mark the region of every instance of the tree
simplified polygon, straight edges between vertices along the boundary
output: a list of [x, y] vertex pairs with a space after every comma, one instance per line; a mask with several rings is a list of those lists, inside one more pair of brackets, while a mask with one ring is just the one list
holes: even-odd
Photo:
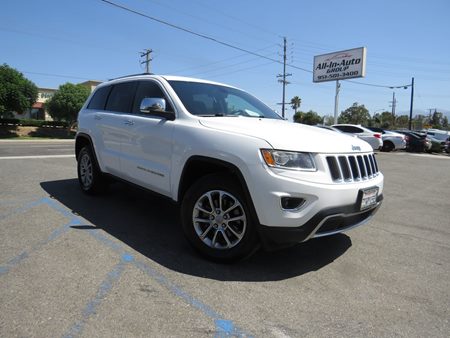
[[369, 111], [365, 107], [364, 105], [359, 105], [356, 101], [353, 105], [342, 112], [341, 113], [338, 119], [339, 123], [360, 124], [362, 124], [366, 125], [369, 121], [370, 117]]
[[300, 107], [301, 103], [301, 98], [297, 96], [295, 96], [291, 99], [290, 103], [293, 110], [294, 108], [294, 116], [297, 112], [297, 109]]
[[35, 84], [31, 81], [24, 77], [24, 75], [15, 69], [11, 68], [6, 64], [0, 65], [0, 115], [2, 116], [14, 112], [21, 113], [30, 108], [36, 100], [38, 95], [38, 90]]
[[311, 125], [314, 125], [322, 123], [323, 119], [319, 114], [311, 110], [307, 112], [303, 112], [299, 111], [294, 115], [294, 122], [299, 123]]
[[409, 126], [409, 116], [407, 115], [396, 116], [396, 124], [395, 122], [396, 128], [408, 128]]
[[444, 116], [442, 120], [442, 126], [443, 128], [448, 130], [449, 125], [448, 118], [447, 116]]
[[53, 119], [60, 121], [64, 121], [72, 123], [76, 120], [79, 111], [90, 94], [90, 89], [80, 84], [67, 83], [58, 87], [58, 91], [46, 102], [46, 108]]
[[426, 124], [428, 124], [428, 119], [426, 116], [419, 114], [413, 118], [412, 125], [413, 129], [418, 130], [419, 130], [423, 129]]

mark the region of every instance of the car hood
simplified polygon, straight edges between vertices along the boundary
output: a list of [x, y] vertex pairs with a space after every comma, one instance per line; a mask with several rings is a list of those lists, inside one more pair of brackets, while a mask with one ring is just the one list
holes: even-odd
[[199, 120], [202, 125], [209, 128], [233, 133], [237, 133], [259, 138], [265, 140], [275, 149], [287, 150], [318, 153], [340, 153], [365, 152], [373, 152], [372, 147], [366, 142], [360, 139], [340, 133], [311, 126], [280, 120], [260, 118], [236, 117], [206, 117]]

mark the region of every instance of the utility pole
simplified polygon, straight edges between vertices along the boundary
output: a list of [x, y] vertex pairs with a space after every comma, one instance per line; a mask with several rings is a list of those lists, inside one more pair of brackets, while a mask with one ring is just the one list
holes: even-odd
[[284, 37], [283, 56], [283, 74], [279, 74], [278, 73], [277, 78], [281, 78], [277, 82], [282, 83], [283, 87], [282, 92], [282, 117], [285, 118], [285, 88], [288, 83], [290, 82], [286, 81], [286, 77], [293, 75], [291, 74], [287, 74], [286, 71], [287, 48], [287, 42], [286, 37]]
[[392, 108], [392, 115], [394, 119], [395, 117], [396, 109], [396, 105], [395, 90], [393, 93], [393, 97], [392, 101], [389, 102], [393, 104], [391, 106]]
[[150, 73], [150, 62], [152, 61], [152, 57], [151, 59], [150, 54], [154, 51], [151, 49], [147, 49], [139, 55], [142, 57], [146, 56], [144, 61], [141, 61], [141, 64], [146, 64], [146, 73]]
[[338, 115], [339, 97], [340, 87], [341, 85], [338, 79], [337, 81], [336, 79], [335, 101], [334, 114], [334, 124], [337, 124], [338, 122]]
[[412, 118], [413, 108], [414, 90], [414, 77], [412, 77], [411, 88], [411, 95], [410, 108], [409, 125], [409, 130], [413, 129], [412, 128]]

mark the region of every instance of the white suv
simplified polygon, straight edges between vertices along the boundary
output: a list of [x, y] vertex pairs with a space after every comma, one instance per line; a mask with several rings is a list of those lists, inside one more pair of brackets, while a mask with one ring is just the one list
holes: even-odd
[[384, 177], [380, 172], [372, 149], [368, 143], [346, 135], [285, 121], [260, 101], [246, 92], [230, 86], [197, 79], [147, 74], [116, 79], [99, 85], [79, 112], [76, 151], [79, 181], [83, 191], [90, 194], [103, 191], [110, 176], [139, 185], [180, 203], [182, 226], [187, 239], [200, 253], [215, 261], [230, 261], [248, 256], [260, 246], [271, 249], [304, 241], [311, 238], [335, 234], [356, 226], [370, 219], [381, 204]]

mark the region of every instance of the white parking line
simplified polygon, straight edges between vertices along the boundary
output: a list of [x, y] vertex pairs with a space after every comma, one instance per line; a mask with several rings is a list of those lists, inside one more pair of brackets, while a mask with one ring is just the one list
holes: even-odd
[[418, 157], [430, 158], [437, 159], [450, 159], [450, 156], [440, 155], [427, 154], [423, 153], [419, 154], [414, 154], [410, 153], [408, 154], [409, 156]]
[[0, 160], [4, 160], [23, 159], [38, 159], [57, 158], [75, 158], [75, 155], [39, 155], [35, 156], [8, 156], [0, 157]]

